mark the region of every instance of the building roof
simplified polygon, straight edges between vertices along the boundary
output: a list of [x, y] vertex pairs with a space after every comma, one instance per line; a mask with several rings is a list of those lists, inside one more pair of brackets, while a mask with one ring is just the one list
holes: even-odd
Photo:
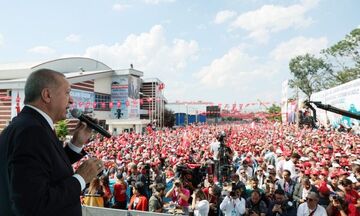
[[30, 73], [38, 69], [45, 68], [50, 69], [64, 73], [79, 72], [92, 71], [96, 71], [113, 70], [103, 63], [96, 60], [90, 58], [80, 57], [69, 57], [67, 58], [62, 58], [49, 61], [27, 68], [19, 69], [10, 69], [0, 70], [0, 80], [14, 80], [26, 78], [28, 77]]

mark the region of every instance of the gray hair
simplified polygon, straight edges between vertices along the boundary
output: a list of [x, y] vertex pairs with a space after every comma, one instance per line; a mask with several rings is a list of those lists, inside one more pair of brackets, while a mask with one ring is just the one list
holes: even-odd
[[25, 95], [24, 104], [27, 104], [36, 101], [41, 96], [41, 92], [44, 88], [57, 86], [59, 82], [56, 78], [60, 77], [65, 77], [65, 75], [59, 72], [53, 70], [47, 69], [40, 69], [31, 73], [27, 79], [24, 90], [25, 91]]

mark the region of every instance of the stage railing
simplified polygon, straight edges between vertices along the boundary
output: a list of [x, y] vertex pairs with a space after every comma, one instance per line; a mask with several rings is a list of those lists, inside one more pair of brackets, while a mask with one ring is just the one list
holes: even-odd
[[94, 207], [86, 206], [82, 206], [82, 216], [148, 216], [153, 215], [158, 216], [162, 216], [173, 215], [171, 214], [167, 214], [150, 212], [142, 211], [123, 210], [108, 208]]

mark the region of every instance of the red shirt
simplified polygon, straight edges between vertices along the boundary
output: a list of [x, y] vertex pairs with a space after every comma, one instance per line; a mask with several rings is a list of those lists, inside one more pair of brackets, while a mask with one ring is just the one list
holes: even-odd
[[360, 199], [360, 197], [356, 191], [352, 189], [351, 191], [346, 191], [345, 197], [345, 201], [347, 201], [349, 203], [356, 204], [358, 199]]
[[[175, 201], [173, 202], [177, 201], [179, 206], [181, 206], [185, 207], [189, 206], [189, 205], [188, 201], [187, 201], [183, 199], [174, 191], [173, 192], [172, 201]], [[190, 197], [190, 191], [184, 188], [182, 188], [182, 193], [188, 197]]]
[[128, 208], [130, 210], [147, 211], [148, 205], [148, 201], [146, 197], [142, 195], [139, 196], [133, 195], [130, 200], [130, 202]]
[[126, 184], [116, 183], [115, 182], [114, 189], [114, 195], [115, 201], [121, 202], [126, 201], [126, 188], [127, 188]]

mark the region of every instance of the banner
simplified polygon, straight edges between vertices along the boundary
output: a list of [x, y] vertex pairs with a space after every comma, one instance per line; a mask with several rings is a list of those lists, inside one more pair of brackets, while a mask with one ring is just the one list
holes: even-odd
[[117, 119], [126, 119], [130, 118], [135, 119], [139, 119], [140, 115], [140, 106], [139, 97], [140, 87], [141, 83], [139, 78], [129, 75], [121, 75], [113, 77], [111, 88], [111, 101], [113, 105], [111, 109], [112, 118]]
[[[319, 101], [324, 104], [328, 104], [340, 109], [348, 111], [354, 113], [360, 114], [360, 79], [357, 79], [330, 89], [318, 92], [311, 95], [311, 101]], [[314, 104], [314, 108], [316, 108], [318, 120], [323, 124], [327, 125], [327, 120], [334, 127], [340, 126], [338, 124], [343, 124], [345, 126], [351, 126], [352, 123], [360, 123], [358, 120], [354, 119], [327, 111], [322, 109], [318, 109]]]

